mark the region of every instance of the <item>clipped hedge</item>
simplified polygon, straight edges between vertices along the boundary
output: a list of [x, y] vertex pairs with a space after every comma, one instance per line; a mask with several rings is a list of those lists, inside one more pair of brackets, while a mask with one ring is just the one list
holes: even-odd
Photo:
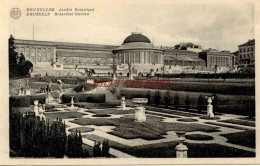
[[75, 87], [74, 90], [75, 91], [79, 93], [79, 92], [83, 92], [83, 89], [84, 87], [84, 91], [89, 91], [97, 87], [93, 87], [93, 84], [87, 83], [84, 84], [80, 84], [80, 85]]
[[33, 105], [34, 104], [34, 100], [39, 100], [39, 103], [44, 104], [46, 103], [47, 94], [42, 94], [44, 95], [38, 95], [30, 96], [30, 104]]
[[10, 106], [17, 107], [29, 107], [30, 105], [30, 97], [28, 96], [12, 96], [9, 98]]
[[10, 104], [10, 106], [17, 107], [29, 107], [30, 105], [34, 105], [34, 100], [39, 100], [39, 103], [44, 104], [45, 104], [47, 96], [46, 94], [42, 95], [38, 95], [22, 96], [12, 96], [9, 98]]
[[82, 102], [99, 103], [105, 103], [105, 98], [106, 98], [105, 94], [82, 94], [78, 93], [80, 94], [64, 94], [62, 97], [63, 104], [64, 103], [71, 103], [71, 96], [74, 96], [74, 101], [75, 103]]

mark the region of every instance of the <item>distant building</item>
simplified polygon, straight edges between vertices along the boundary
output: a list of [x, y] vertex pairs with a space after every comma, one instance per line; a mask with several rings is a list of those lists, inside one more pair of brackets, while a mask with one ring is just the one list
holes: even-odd
[[236, 51], [231, 54], [234, 54], [235, 57], [234, 64], [237, 65], [239, 64], [239, 51]]
[[186, 50], [198, 53], [202, 51], [202, 47], [200, 45], [196, 45], [190, 42], [188, 43], [181, 43], [174, 46], [174, 49], [185, 50]]
[[249, 41], [243, 44], [238, 46], [239, 52], [239, 63], [238, 67], [251, 67], [249, 66], [254, 67], [255, 65], [255, 39], [251, 40], [249, 40]]
[[187, 66], [206, 66], [205, 60], [199, 58], [199, 54], [198, 53], [186, 50], [172, 49], [165, 49], [163, 50], [164, 58], [164, 64], [166, 65], [170, 65]]
[[227, 51], [220, 51], [213, 49], [206, 49], [208, 50], [203, 50], [203, 51], [199, 53], [199, 57], [204, 60], [206, 61], [206, 67], [209, 68], [224, 68], [228, 69], [234, 66], [234, 64], [235, 60], [234, 55]]
[[163, 67], [163, 52], [159, 47], [155, 47], [148, 38], [140, 33], [136, 32], [134, 32], [124, 40], [123, 44], [119, 47], [114, 49], [113, 52], [118, 60], [117, 64], [122, 65], [126, 65], [131, 64], [131, 67], [138, 71], [144, 71], [148, 72], [152, 69], [155, 70], [159, 69]]

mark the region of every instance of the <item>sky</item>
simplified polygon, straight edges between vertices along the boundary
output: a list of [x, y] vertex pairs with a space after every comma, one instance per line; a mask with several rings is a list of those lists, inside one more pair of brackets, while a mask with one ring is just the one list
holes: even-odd
[[[217, 48], [220, 50], [225, 50], [234, 51], [238, 50], [238, 45], [242, 44], [254, 38], [254, 4], [250, 1], [222, 1], [224, 0], [212, 1], [201, 0], [195, 1], [162, 1], [134, 1], [127, 0], [121, 1], [110, 0], [102, 1], [76, 1], [55, 1], [55, 4], [50, 1], [41, 2], [31, 1], [21, 1], [15, 0], [9, 7], [19, 7], [22, 12], [22, 16], [18, 19], [14, 19], [10, 18], [9, 33], [14, 34], [16, 39], [33, 39], [33, 25], [34, 27], [34, 40], [70, 42], [93, 44], [116, 45], [121, 45], [126, 37], [133, 32], [140, 32], [147, 37], [157, 46], [173, 46], [182, 42], [190, 42], [201, 45], [203, 49], [212, 48]], [[56, 11], [60, 8], [65, 8], [69, 7], [74, 8], [94, 8], [94, 12], [90, 12], [90, 16], [53, 16], [45, 17], [41, 16], [35, 17], [24, 16], [28, 7], [38, 8], [36, 7], [54, 7]]]

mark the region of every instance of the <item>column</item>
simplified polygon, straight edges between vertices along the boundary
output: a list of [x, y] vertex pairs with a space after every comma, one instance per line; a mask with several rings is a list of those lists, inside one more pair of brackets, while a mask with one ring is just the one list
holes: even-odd
[[140, 64], [144, 64], [144, 52], [141, 51], [140, 54]]
[[125, 52], [123, 53], [124, 59], [123, 64], [125, 64]]
[[134, 53], [133, 56], [133, 62], [135, 65], [135, 51], [132, 53]]
[[149, 51], [149, 55], [150, 59], [149, 57], [150, 61], [149, 63], [151, 64], [151, 59], [152, 59], [151, 55], [151, 51]]
[[157, 59], [159, 65], [160, 63], [160, 55], [158, 51], [157, 53], [157, 57], [158, 61]]
[[29, 52], [29, 59], [31, 62], [31, 57], [32, 47], [29, 47], [30, 51]]
[[36, 46], [35, 51], [35, 65], [37, 62], [37, 58], [38, 60], [37, 56], [38, 48]]
[[54, 46], [53, 51], [53, 62], [56, 62], [56, 48]]

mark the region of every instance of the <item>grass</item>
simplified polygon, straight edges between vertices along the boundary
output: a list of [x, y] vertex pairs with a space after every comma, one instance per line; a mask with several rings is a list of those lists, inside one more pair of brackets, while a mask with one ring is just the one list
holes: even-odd
[[81, 108], [94, 109], [101, 109], [115, 107], [120, 105], [121, 104], [113, 103], [108, 103], [110, 102], [102, 103], [93, 103], [81, 102], [77, 102], [79, 103], [75, 103], [74, 105]]
[[212, 136], [199, 134], [192, 134], [184, 136], [188, 139], [193, 140], [197, 140], [201, 141], [212, 140], [214, 139]]
[[220, 136], [223, 136], [227, 138], [229, 143], [235, 144], [248, 147], [255, 148], [256, 148], [256, 137], [255, 130], [249, 130], [241, 132], [227, 134], [223, 134]]
[[188, 118], [185, 118], [181, 119], [177, 119], [177, 121], [186, 122], [197, 122], [199, 120], [196, 119]]
[[94, 113], [98, 115], [99, 114], [117, 114], [115, 115], [122, 114], [133, 114], [136, 112], [133, 110], [120, 110], [117, 108], [105, 108], [103, 109], [90, 109], [85, 112], [87, 112]]
[[230, 119], [226, 120], [222, 120], [218, 122], [223, 122], [227, 123], [236, 124], [240, 125], [247, 126], [255, 127], [255, 122], [253, 121], [249, 121], [237, 119]]
[[104, 114], [95, 114], [97, 115], [92, 115], [92, 117], [110, 117], [112, 115]]
[[255, 121], [255, 118], [244, 117], [242, 118], [238, 118], [238, 119], [251, 121]]
[[82, 131], [80, 132], [83, 133], [94, 131], [94, 129], [93, 128], [85, 127], [79, 127], [75, 128], [69, 129], [70, 132], [76, 132], [76, 130]]
[[45, 115], [47, 119], [48, 117], [50, 121], [53, 121], [57, 119], [57, 118], [62, 119], [78, 118], [82, 117], [84, 114], [85, 116], [85, 114], [77, 112], [58, 112], [54, 113], [46, 113]]
[[203, 116], [198, 118], [200, 118], [200, 119], [213, 120], [219, 120], [221, 118], [217, 117], [211, 117], [207, 116]]
[[[176, 152], [175, 148], [177, 144], [177, 141], [159, 143], [147, 145], [136, 146], [132, 147], [125, 145], [109, 140], [109, 145], [113, 148], [134, 156], [144, 158], [176, 158]], [[188, 150], [188, 158], [209, 158], [216, 157], [214, 158], [221, 157], [255, 157], [255, 153], [242, 150], [228, 147], [217, 144], [197, 144], [185, 143], [189, 149]], [[99, 136], [90, 134], [91, 135], [84, 135], [83, 137], [94, 141], [98, 141], [103, 142], [101, 141], [105, 138]]]
[[241, 130], [248, 130], [248, 129], [243, 127], [230, 125], [221, 123], [209, 122], [205, 122], [205, 124], [208, 124], [218, 126], [229, 128]]
[[163, 138], [163, 135], [165, 135], [167, 131], [185, 131], [189, 132], [194, 131], [215, 132], [217, 131], [218, 127], [211, 127], [211, 126], [194, 123], [190, 124], [177, 123], [173, 123], [161, 122], [163, 118], [156, 117], [147, 115], [147, 119], [146, 122], [138, 123], [134, 121], [133, 115], [125, 115], [125, 117], [118, 118], [114, 119], [101, 118], [97, 119], [86, 118], [76, 119], [70, 122], [72, 122], [81, 125], [85, 125], [108, 126], [116, 126], [115, 130], [109, 133], [116, 136], [127, 139], [131, 139], [140, 138], [148, 140], [154, 140]]
[[151, 112], [146, 112], [146, 114], [159, 116], [173, 118], [179, 118], [179, 117], [172, 115], [168, 115], [162, 114]]
[[199, 116], [199, 115], [191, 113], [182, 112], [169, 109], [161, 108], [153, 107], [149, 106], [145, 106], [147, 110], [155, 112], [163, 113], [174, 114], [172, 115], [182, 116], [191, 117], [195, 117]]

